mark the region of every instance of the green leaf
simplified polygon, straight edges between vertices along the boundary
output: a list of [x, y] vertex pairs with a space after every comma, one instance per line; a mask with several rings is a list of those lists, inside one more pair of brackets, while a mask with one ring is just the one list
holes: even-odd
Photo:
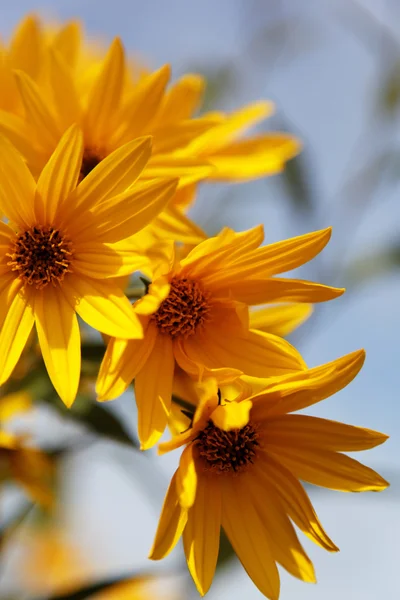
[[373, 279], [394, 271], [400, 269], [400, 243], [391, 247], [382, 250], [382, 251], [356, 259], [347, 267], [345, 274], [345, 285], [347, 279], [351, 285], [360, 285]]
[[309, 211], [313, 208], [312, 191], [309, 181], [310, 181], [310, 170], [306, 167], [304, 155], [300, 155], [287, 162], [284, 170], [281, 175], [283, 183], [292, 202], [295, 207], [303, 211]]

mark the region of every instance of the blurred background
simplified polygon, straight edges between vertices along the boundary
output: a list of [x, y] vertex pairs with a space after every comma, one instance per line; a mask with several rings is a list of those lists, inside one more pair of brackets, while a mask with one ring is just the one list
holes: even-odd
[[[277, 110], [265, 127], [286, 130], [299, 136], [305, 145], [301, 155], [290, 162], [284, 174], [244, 185], [204, 185], [190, 215], [212, 235], [225, 225], [242, 230], [263, 222], [269, 242], [333, 225], [332, 241], [319, 257], [298, 271], [302, 277], [348, 288], [345, 296], [316, 308], [313, 317], [290, 337], [311, 367], [361, 347], [368, 351], [365, 367], [351, 386], [312, 409], [314, 414], [383, 431], [392, 437], [385, 445], [360, 458], [392, 483], [383, 494], [342, 494], [318, 489], [308, 490], [322, 522], [342, 552], [332, 556], [302, 539], [316, 567], [318, 586], [307, 585], [282, 573], [282, 599], [306, 599], [397, 600], [400, 596], [398, 569], [400, 529], [400, 407], [398, 389], [400, 318], [400, 129], [398, 121], [400, 104], [400, 3], [396, 0], [213, 0], [149, 0], [145, 2], [134, 0], [56, 0], [43, 2], [17, 0], [1, 5], [0, 34], [7, 38], [18, 21], [29, 11], [60, 20], [80, 18], [89, 34], [110, 41], [115, 34], [121, 36], [127, 50], [154, 68], [170, 61], [175, 78], [186, 72], [201, 72], [209, 81], [203, 109], [220, 108], [230, 110], [259, 98], [274, 100]], [[142, 455], [129, 444], [135, 430], [135, 407], [131, 392], [106, 407], [115, 418], [113, 436], [120, 441], [106, 440], [101, 434], [104, 415], [82, 411], [83, 426], [53, 407], [43, 406], [29, 417], [29, 427], [58, 460], [62, 512], [60, 518], [66, 542], [60, 565], [74, 577], [100, 582], [157, 574], [155, 597], [198, 598], [186, 570], [181, 546], [164, 563], [154, 564], [147, 560], [167, 483], [178, 462], [177, 453], [158, 459], [152, 451]], [[28, 551], [29, 526], [37, 518], [23, 495], [7, 489], [2, 496], [0, 519], [2, 530], [18, 517], [13, 541], [4, 545], [0, 567], [0, 597], [6, 600], [41, 597], [42, 591], [26, 590], [26, 567], [41, 581], [52, 576], [50, 562], [38, 566]], [[222, 551], [220, 568], [208, 596], [209, 600], [262, 597], [227, 547]], [[74, 599], [89, 597], [83, 593], [67, 596]], [[137, 597], [122, 591], [120, 598]]]

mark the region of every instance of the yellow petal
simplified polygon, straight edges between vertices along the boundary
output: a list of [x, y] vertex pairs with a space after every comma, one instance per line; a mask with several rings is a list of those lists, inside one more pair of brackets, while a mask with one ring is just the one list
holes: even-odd
[[246, 106], [226, 117], [221, 124], [214, 127], [194, 141], [189, 145], [188, 150], [192, 155], [201, 154], [205, 155], [212, 154], [217, 150], [225, 146], [238, 136], [245, 130], [269, 116], [273, 111], [273, 104], [269, 102], [258, 102]]
[[73, 123], [80, 122], [81, 114], [81, 108], [79, 96], [75, 84], [73, 75], [71, 70], [63, 58], [59, 53], [53, 51], [49, 53], [49, 72], [53, 97], [58, 118], [64, 128], [68, 127]]
[[49, 286], [44, 290], [36, 294], [34, 306], [36, 327], [40, 346], [47, 371], [54, 387], [66, 406], [70, 407], [74, 402], [77, 392], [79, 383], [81, 364], [80, 333], [77, 319], [74, 308], [69, 304], [62, 294], [62, 290]]
[[42, 167], [43, 163], [46, 159], [48, 152], [43, 156], [36, 144], [32, 143], [32, 133], [28, 124], [20, 117], [4, 110], [0, 110], [0, 133], [6, 137], [24, 157], [28, 163], [30, 168], [38, 170]]
[[234, 281], [232, 277], [230, 282], [220, 288], [215, 277], [215, 284], [218, 288], [218, 294], [230, 296], [239, 301], [247, 303], [249, 305], [254, 305], [277, 302], [309, 302], [313, 303], [329, 301], [340, 296], [345, 292], [345, 288], [337, 288], [317, 283], [294, 279], [287, 279], [274, 277], [267, 279], [249, 279], [244, 281], [241, 279]]
[[1, 211], [9, 220], [17, 225], [21, 229], [32, 226], [35, 222], [33, 208], [33, 204], [36, 184], [22, 157], [16, 149], [4, 137], [0, 137], [0, 171], [1, 175], [0, 184], [0, 205]]
[[81, 277], [72, 277], [64, 279], [63, 284], [64, 295], [81, 318], [93, 328], [111, 336], [129, 339], [143, 338], [143, 331], [139, 320], [134, 312], [130, 303], [120, 288], [110, 280], [104, 281]]
[[60, 137], [61, 131], [60, 131], [54, 114], [52, 108], [46, 100], [37, 84], [23, 71], [16, 71], [17, 83], [25, 109], [27, 118], [36, 135], [36, 139], [40, 141], [42, 146], [51, 151], [56, 145]]
[[262, 309], [250, 312], [250, 328], [262, 331], [283, 337], [289, 334], [293, 331], [312, 315], [313, 308], [311, 304], [288, 304], [262, 308]]
[[13, 291], [15, 295], [10, 304], [7, 315], [1, 329], [0, 336], [0, 355], [2, 358], [0, 362], [0, 385], [7, 381], [19, 359], [28, 339], [34, 323], [34, 317], [31, 299], [25, 290], [19, 290], [14, 288]]
[[221, 494], [219, 484], [215, 477], [209, 477], [202, 475], [198, 479], [195, 503], [189, 510], [187, 523], [183, 533], [184, 546], [188, 567], [200, 595], [205, 595], [210, 588], [215, 572], [218, 556], [220, 539], [221, 519]]
[[52, 42], [51, 47], [62, 56], [66, 64], [70, 65], [71, 67], [75, 65], [80, 48], [81, 40], [81, 26], [79, 21], [70, 21], [58, 30]]
[[235, 379], [244, 374], [241, 370], [228, 367], [209, 367], [205, 366], [204, 361], [210, 361], [209, 344], [206, 351], [204, 344], [195, 345], [192, 339], [190, 347], [185, 345], [185, 340], [176, 340], [174, 344], [174, 354], [177, 362], [181, 369], [182, 369], [196, 380], [201, 381], [207, 378], [215, 378], [221, 385]]
[[250, 411], [252, 407], [252, 402], [248, 400], [240, 402], [227, 402], [218, 406], [211, 415], [211, 419], [216, 427], [228, 431], [235, 429], [240, 429], [244, 427], [248, 424]]
[[148, 160], [151, 153], [151, 138], [146, 137], [134, 140], [119, 148], [102, 160], [82, 181], [79, 185], [71, 202], [74, 202], [75, 210], [75, 219], [79, 211], [83, 211], [99, 205], [104, 201], [125, 191], [135, 182]]
[[179, 189], [205, 179], [214, 171], [214, 167], [210, 164], [208, 160], [204, 158], [198, 158], [190, 156], [184, 157], [173, 154], [155, 154], [150, 160], [143, 173], [143, 177], [150, 179], [168, 177], [179, 177]]
[[110, 137], [110, 144], [118, 145], [136, 137], [146, 131], [148, 125], [154, 118], [162, 100], [165, 88], [170, 77], [170, 67], [166, 64], [157, 71], [145, 77], [136, 87], [132, 95], [121, 109], [119, 120], [121, 124]]
[[163, 301], [168, 296], [170, 289], [170, 285], [167, 278], [160, 277], [150, 284], [147, 293], [140, 299], [133, 304], [134, 310], [137, 314], [146, 315], [150, 315], [157, 311]]
[[282, 171], [287, 161], [298, 154], [301, 149], [301, 143], [290, 135], [278, 133], [270, 133], [260, 136], [252, 137], [248, 139], [231, 142], [228, 146], [219, 149], [215, 152], [206, 156], [216, 169], [209, 178], [214, 181], [244, 181], [278, 173]]
[[30, 76], [34, 78], [37, 76], [41, 67], [43, 47], [42, 36], [39, 23], [36, 17], [29, 15], [21, 22], [13, 36], [10, 47], [10, 61], [13, 67], [20, 69], [25, 72]]
[[307, 448], [276, 447], [268, 446], [268, 452], [274, 456], [292, 472], [297, 478], [315, 485], [348, 492], [375, 491], [381, 491], [390, 485], [378, 473], [346, 455], [331, 451], [318, 449], [318, 451]]
[[155, 445], [162, 435], [166, 427], [171, 404], [172, 386], [174, 367], [174, 360], [171, 337], [158, 334], [155, 341], [152, 351], [143, 367], [136, 377], [135, 382], [135, 392], [138, 409], [138, 431], [142, 450], [147, 449]]
[[[77, 126], [72, 126], [64, 133], [51, 157], [41, 173], [37, 183], [37, 189], [35, 203], [35, 210], [38, 220], [43, 223], [53, 223], [58, 212], [62, 209], [69, 195], [75, 188], [77, 184], [82, 161], [83, 149], [83, 139], [82, 134]], [[73, 207], [68, 206], [69, 210]]]
[[94, 142], [105, 137], [108, 133], [112, 121], [120, 102], [125, 73], [125, 62], [123, 46], [119, 38], [115, 38], [111, 45], [103, 64], [102, 68], [92, 88], [89, 96], [84, 124], [85, 137], [89, 140], [89, 145]]
[[207, 237], [205, 232], [193, 221], [172, 204], [170, 204], [160, 213], [156, 217], [151, 224], [154, 229], [161, 237], [178, 241], [185, 244], [197, 244], [202, 241]]
[[365, 360], [365, 350], [358, 350], [323, 365], [281, 378], [272, 378], [265, 382], [265, 390], [252, 397], [254, 409], [258, 419], [269, 419], [275, 416], [303, 409], [325, 399], [340, 390], [351, 382], [360, 370]]
[[166, 495], [164, 501], [157, 530], [151, 551], [148, 557], [153, 560], [159, 560], [168, 555], [175, 546], [181, 536], [187, 521], [187, 511], [181, 507], [179, 503], [176, 488], [176, 471], [172, 478]]
[[221, 477], [222, 501], [222, 525], [237, 555], [253, 582], [264, 595], [271, 600], [278, 600], [280, 587], [279, 575], [265, 531], [264, 525], [247, 492], [246, 479], [240, 475], [236, 477]]
[[369, 449], [382, 444], [388, 439], [387, 435], [366, 428], [349, 425], [334, 421], [313, 417], [306, 415], [291, 414], [273, 418], [265, 423], [266, 439], [266, 447], [273, 446], [305, 447], [309, 449], [341, 451], [359, 451]]
[[76, 249], [74, 257], [74, 272], [97, 279], [122, 277], [141, 269], [148, 264], [148, 259], [140, 255], [135, 245], [131, 240], [126, 239], [114, 244], [107, 244], [99, 242], [93, 242], [86, 245], [80, 244], [76, 244]]
[[200, 103], [205, 86], [205, 82], [204, 78], [197, 74], [186, 74], [173, 84], [165, 95], [163, 106], [158, 116], [158, 121], [164, 123], [172, 121], [179, 121], [185, 119], [189, 119]]
[[292, 473], [270, 455], [265, 455], [263, 458], [262, 468], [255, 468], [256, 476], [259, 477], [260, 482], [264, 482], [274, 490], [282, 503], [282, 505], [288, 515], [302, 532], [318, 545], [331, 552], [335, 552], [339, 550], [329, 537], [324, 530], [312, 505], [308, 496], [300, 482], [294, 477]]
[[178, 183], [176, 179], [168, 180], [153, 180], [139, 183], [124, 193], [104, 201], [96, 210], [93, 216], [93, 221], [88, 220], [87, 228], [83, 223], [79, 228], [77, 233], [81, 239], [90, 235], [97, 235], [104, 241], [108, 243], [116, 242], [133, 235], [142, 229], [164, 209], [173, 196]]
[[228, 286], [231, 281], [235, 282], [250, 279], [267, 279], [272, 275], [281, 273], [301, 266], [316, 256], [327, 244], [331, 236], [331, 228], [314, 232], [258, 248], [232, 260], [232, 256], [227, 256], [226, 266], [223, 273], [217, 272], [205, 278], [205, 283], [216, 283], [218, 287]]
[[99, 401], [111, 400], [121, 395], [129, 386], [137, 374], [143, 367], [148, 359], [153, 348], [156, 336], [156, 331], [154, 327], [150, 327], [144, 326], [144, 340], [130, 340], [111, 338], [108, 344], [106, 352], [100, 367], [99, 373], [96, 385], [96, 390]]
[[189, 444], [183, 451], [181, 455], [176, 481], [178, 498], [180, 503], [183, 508], [187, 509], [191, 507], [195, 501], [198, 477], [197, 476], [196, 467], [193, 455], [193, 451], [194, 447], [193, 444]]
[[182, 346], [190, 359], [198, 363], [202, 362], [208, 368], [228, 367], [242, 371], [249, 375], [257, 377], [266, 377], [286, 374], [288, 372], [301, 370], [305, 368], [305, 364], [301, 356], [293, 346], [281, 338], [263, 332], [249, 331], [247, 336], [234, 335], [214, 324], [214, 328], [209, 327], [205, 333], [183, 341]]
[[[274, 558], [293, 576], [307, 582], [316, 582], [315, 573], [312, 563], [300, 543], [294, 528], [289, 519], [275, 490], [259, 472], [268, 468], [268, 463], [265, 464], [258, 460], [254, 464], [251, 473], [252, 477], [248, 479], [248, 489], [264, 527]], [[264, 498], [268, 498], [267, 503]]]

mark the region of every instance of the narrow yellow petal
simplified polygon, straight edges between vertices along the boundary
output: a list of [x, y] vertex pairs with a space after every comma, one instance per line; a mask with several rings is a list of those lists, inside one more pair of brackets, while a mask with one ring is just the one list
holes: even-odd
[[132, 95], [127, 101], [120, 111], [120, 120], [121, 124], [110, 137], [110, 144], [118, 145], [136, 137], [148, 131], [148, 125], [155, 117], [163, 97], [166, 86], [170, 77], [170, 67], [165, 65], [157, 71], [143, 78], [141, 82], [136, 86]]
[[148, 259], [140, 254], [133, 240], [126, 239], [114, 244], [107, 244], [100, 242], [94, 242], [89, 245], [76, 244], [76, 249], [74, 257], [74, 272], [97, 279], [122, 277], [141, 269], [148, 264]]
[[153, 560], [159, 560], [168, 555], [175, 546], [181, 536], [187, 521], [187, 511], [181, 507], [178, 498], [176, 488], [176, 471], [172, 478], [166, 495], [164, 501], [157, 530], [151, 551], [148, 557]]
[[58, 30], [52, 42], [51, 47], [53, 49], [62, 56], [67, 65], [72, 67], [75, 66], [80, 48], [81, 40], [81, 26], [79, 21], [75, 20], [69, 22]]
[[63, 284], [64, 295], [81, 318], [92, 327], [105, 334], [116, 337], [130, 339], [139, 339], [143, 337], [142, 326], [130, 303], [120, 288], [110, 280], [102, 281], [82, 277], [78, 278], [73, 276], [64, 279]]
[[105, 158], [81, 181], [72, 200], [75, 206], [76, 212], [74, 213], [76, 218], [78, 211], [90, 209], [94, 206], [98, 206], [104, 201], [111, 197], [121, 193], [128, 189], [136, 180], [150, 157], [151, 151], [151, 138], [147, 137], [133, 140], [125, 145], [119, 148]]
[[271, 600], [279, 600], [280, 581], [278, 572], [268, 539], [265, 533], [265, 528], [247, 492], [246, 478], [240, 475], [236, 477], [221, 477], [222, 501], [222, 525], [237, 555], [253, 582], [264, 595]]
[[314, 232], [258, 248], [234, 259], [228, 255], [224, 272], [212, 274], [205, 279], [205, 283], [217, 283], [218, 288], [228, 284], [231, 280], [236, 281], [245, 279], [263, 279], [299, 267], [313, 258], [325, 247], [331, 236], [331, 228]]
[[297, 478], [315, 485], [348, 492], [375, 491], [381, 491], [390, 485], [378, 473], [346, 455], [331, 451], [318, 449], [318, 451], [309, 448], [273, 447], [269, 444], [268, 452], [274, 456], [292, 472]]
[[99, 401], [111, 400], [121, 395], [129, 386], [137, 374], [143, 367], [147, 360], [153, 348], [156, 336], [156, 331], [154, 327], [150, 327], [144, 326], [144, 336], [143, 340], [131, 340], [111, 338], [108, 344], [106, 352], [100, 367], [98, 378], [96, 384], [96, 390]]
[[213, 284], [217, 288], [220, 295], [225, 295], [230, 296], [239, 301], [252, 305], [280, 302], [305, 302], [312, 303], [329, 301], [340, 296], [345, 292], [345, 288], [337, 288], [303, 280], [278, 278], [277, 277], [262, 279], [235, 279], [231, 275], [231, 281], [224, 284], [226, 285], [219, 285], [216, 277], [214, 276], [215, 283]]
[[[252, 476], [248, 489], [264, 527], [274, 558], [293, 576], [307, 582], [316, 582], [315, 573], [312, 563], [300, 543], [294, 528], [286, 514], [278, 495], [273, 488], [259, 472], [269, 467], [257, 460], [252, 469]], [[267, 503], [264, 498], [268, 498]]]
[[30, 76], [34, 78], [37, 76], [41, 67], [43, 48], [42, 34], [40, 30], [40, 26], [38, 20], [34, 16], [29, 15], [21, 22], [13, 36], [10, 47], [10, 61], [13, 67], [21, 70], [25, 72]]
[[275, 416], [303, 409], [325, 399], [343, 388], [350, 383], [361, 369], [365, 359], [365, 350], [358, 350], [323, 365], [281, 378], [272, 378], [265, 382], [265, 390], [252, 397], [254, 409], [257, 413], [257, 419], [269, 419]]
[[62, 290], [48, 286], [46, 289], [36, 294], [34, 307], [36, 327], [40, 346], [47, 371], [55, 389], [67, 407], [72, 405], [77, 394], [80, 376], [81, 362], [80, 335], [78, 323], [75, 311], [63, 296]]
[[158, 116], [158, 121], [164, 123], [172, 121], [179, 121], [185, 119], [189, 119], [200, 104], [205, 85], [205, 81], [203, 77], [197, 74], [186, 74], [173, 84], [165, 95], [164, 102]]
[[103, 242], [112, 243], [130, 237], [142, 229], [156, 217], [167, 205], [174, 195], [178, 181], [174, 179], [166, 180], [155, 180], [138, 183], [124, 193], [106, 200], [98, 207], [93, 215], [93, 222], [89, 221], [87, 227], [83, 224], [79, 227], [78, 233], [79, 237], [87, 236], [89, 230], [101, 238]]
[[166, 238], [175, 240], [185, 244], [197, 244], [202, 241], [207, 237], [205, 232], [193, 221], [172, 204], [171, 203], [152, 221], [152, 226], [157, 233]]
[[73, 123], [80, 122], [81, 116], [81, 106], [72, 71], [63, 58], [58, 52], [53, 51], [49, 53], [49, 71], [51, 84], [51, 88], [58, 118], [64, 128], [68, 127]]
[[214, 181], [244, 181], [278, 173], [283, 170], [286, 162], [298, 154], [301, 149], [301, 143], [295, 138], [286, 134], [272, 132], [261, 136], [257, 136], [242, 140], [231, 142], [228, 146], [219, 149], [214, 153], [206, 155], [215, 168], [210, 178]]
[[114, 115], [119, 106], [120, 102], [125, 72], [125, 63], [124, 50], [121, 42], [119, 38], [115, 38], [111, 45], [101, 70], [91, 90], [88, 101], [86, 115], [84, 122], [85, 137], [89, 140], [89, 144], [105, 137], [109, 130]]
[[15, 294], [10, 304], [7, 315], [1, 329], [0, 336], [0, 354], [1, 358], [0, 365], [0, 385], [6, 382], [12, 373], [19, 359], [28, 339], [34, 323], [34, 317], [31, 298], [25, 290], [19, 290], [14, 287], [12, 291]]
[[323, 528], [307, 494], [300, 482], [296, 479], [292, 473], [270, 455], [266, 455], [263, 459], [262, 468], [255, 468], [256, 474], [259, 478], [260, 482], [264, 482], [274, 490], [282, 503], [282, 505], [288, 515], [302, 532], [318, 545], [331, 552], [336, 552], [339, 550], [326, 533]]
[[216, 477], [208, 477], [203, 474], [198, 479], [195, 503], [189, 510], [187, 523], [183, 533], [184, 546], [188, 567], [200, 595], [204, 596], [210, 588], [214, 575], [217, 563], [220, 539], [221, 519], [221, 494], [219, 484]]
[[176, 154], [154, 154], [144, 170], [143, 176], [149, 179], [165, 177], [179, 177], [179, 189], [183, 188], [208, 178], [215, 168], [211, 164], [206, 158], [198, 158], [190, 156], [186, 157], [180, 156]]
[[193, 455], [193, 451], [194, 447], [193, 444], [189, 444], [183, 451], [181, 455], [176, 481], [178, 498], [180, 503], [183, 508], [187, 509], [191, 507], [195, 501], [196, 495], [198, 476], [197, 477], [196, 467]]
[[228, 431], [235, 429], [240, 429], [244, 427], [248, 424], [249, 420], [250, 411], [252, 407], [252, 402], [249, 400], [245, 400], [241, 402], [227, 402], [218, 406], [211, 415], [211, 419], [216, 427]]
[[1, 211], [10, 221], [14, 223], [20, 228], [29, 227], [33, 225], [35, 221], [33, 207], [34, 197], [36, 184], [22, 157], [6, 138], [0, 136], [0, 207]]
[[[35, 212], [39, 221], [43, 223], [53, 223], [57, 215], [64, 206], [69, 195], [75, 188], [78, 181], [82, 161], [83, 149], [83, 139], [82, 134], [78, 127], [73, 125], [65, 132], [48, 162], [44, 168], [38, 180], [35, 202]], [[74, 209], [68, 205], [69, 210]]]
[[305, 448], [318, 450], [347, 451], [360, 451], [372, 448], [383, 443], [388, 439], [387, 435], [368, 429], [345, 424], [339, 422], [305, 415], [289, 414], [283, 416], [275, 417], [265, 422], [265, 428], [267, 440], [266, 447], [272, 446], [276, 447], [285, 446]]
[[38, 86], [27, 74], [22, 71], [16, 71], [17, 83], [26, 112], [26, 117], [34, 130], [37, 139], [41, 141], [41, 145], [51, 151], [56, 145], [61, 134], [52, 107], [48, 105]]
[[274, 334], [283, 337], [289, 334], [293, 331], [311, 316], [313, 309], [312, 304], [288, 304], [269, 307], [264, 308], [250, 312], [250, 328]]
[[162, 435], [166, 427], [170, 410], [174, 367], [174, 360], [171, 337], [158, 334], [156, 338], [152, 351], [143, 367], [136, 377], [135, 382], [135, 392], [138, 409], [138, 431], [142, 450], [147, 449], [155, 445]]

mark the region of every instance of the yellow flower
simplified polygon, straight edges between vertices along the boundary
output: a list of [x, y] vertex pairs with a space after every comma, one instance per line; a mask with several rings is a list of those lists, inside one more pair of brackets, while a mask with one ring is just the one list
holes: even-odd
[[[32, 172], [37, 175], [48, 160], [63, 132], [73, 123], [78, 123], [84, 131], [85, 147], [81, 169], [81, 178], [112, 151], [138, 136], [150, 134], [154, 137], [153, 154], [142, 176], [146, 178], [172, 176], [181, 178], [175, 202], [157, 222], [158, 229], [176, 239], [184, 234], [185, 240], [195, 243], [204, 238], [202, 232], [176, 209], [185, 207], [193, 200], [195, 191], [193, 184], [206, 178], [234, 181], [240, 181], [273, 174], [282, 170], [286, 161], [299, 152], [299, 141], [286, 133], [269, 133], [243, 138], [243, 132], [271, 114], [274, 106], [269, 102], [257, 102], [228, 115], [221, 112], [208, 113], [196, 118], [192, 117], [200, 103], [204, 85], [203, 77], [195, 74], [185, 75], [167, 89], [171, 69], [167, 64], [155, 72], [141, 72], [139, 78], [132, 70], [119, 39], [115, 39], [105, 57], [101, 61], [97, 56], [91, 57], [90, 50], [83, 48], [78, 22], [72, 22], [50, 36], [40, 32], [39, 24], [30, 18], [29, 23], [40, 51], [29, 54], [29, 44], [25, 41], [20, 53], [27, 63], [29, 57], [37, 69], [38, 57], [42, 56], [40, 78], [15, 60], [17, 84], [25, 112], [25, 118], [0, 111], [0, 130], [7, 135], [25, 157]], [[9, 67], [8, 75], [15, 87]]]
[[44, 453], [37, 449], [27, 445], [26, 436], [12, 434], [4, 429], [4, 424], [17, 414], [29, 410], [31, 403], [30, 395], [24, 391], [9, 394], [0, 398], [0, 483], [9, 480], [20, 485], [32, 500], [39, 503], [46, 508], [50, 508], [54, 503], [53, 487], [54, 467], [50, 458]]
[[89, 325], [107, 334], [133, 338], [142, 336], [142, 327], [129, 302], [112, 278], [123, 276], [139, 268], [142, 261], [127, 238], [143, 227], [164, 208], [176, 189], [177, 180], [155, 180], [131, 186], [150, 157], [151, 147], [150, 138], [142, 138], [126, 144], [106, 158], [77, 186], [83, 151], [83, 140], [80, 132], [74, 125], [64, 135], [36, 183], [20, 155], [5, 139], [0, 140], [0, 208], [9, 220], [8, 224], [0, 222], [0, 337], [0, 386], [11, 375], [35, 323], [44, 362], [55, 389], [67, 406], [71, 405], [77, 393], [80, 371], [80, 335], [76, 313]]
[[153, 250], [154, 272], [148, 294], [134, 305], [135, 311], [141, 316], [144, 332], [143, 340], [112, 339], [109, 343], [100, 371], [96, 389], [100, 400], [110, 400], [123, 393], [134, 378], [139, 418], [139, 436], [144, 449], [151, 447], [163, 433], [169, 416], [175, 363], [196, 380], [212, 375], [223, 383], [243, 373], [257, 377], [267, 377], [305, 368], [304, 362], [296, 350], [286, 341], [272, 334], [251, 328], [249, 321], [249, 306], [271, 302], [317, 302], [331, 299], [342, 294], [344, 290], [300, 280], [275, 278], [271, 276], [295, 268], [313, 258], [329, 241], [330, 229], [312, 233], [259, 248], [263, 238], [263, 227], [257, 227], [244, 233], [236, 233], [228, 229], [196, 246], [185, 258], [179, 261], [174, 255], [172, 244], [157, 245]]
[[188, 567], [200, 594], [204, 595], [211, 585], [217, 561], [221, 525], [225, 531], [235, 551], [251, 579], [264, 595], [273, 600], [279, 597], [279, 576], [276, 563], [280, 563], [289, 573], [305, 581], [315, 582], [314, 568], [299, 541], [291, 521], [314, 542], [329, 551], [334, 552], [338, 550], [323, 529], [306, 493], [299, 480], [340, 491], [381, 491], [389, 484], [374, 471], [341, 452], [369, 449], [384, 442], [388, 436], [371, 430], [304, 415], [290, 414], [318, 402], [346, 386], [356, 375], [364, 362], [364, 351], [358, 351], [316, 368], [270, 379], [261, 392], [248, 398], [244, 393], [232, 401], [225, 400], [224, 391], [218, 394], [215, 381], [207, 380], [190, 429], [159, 446], [161, 454], [184, 445], [179, 466], [168, 489], [150, 558], [157, 560], [167, 555], [182, 535]]

